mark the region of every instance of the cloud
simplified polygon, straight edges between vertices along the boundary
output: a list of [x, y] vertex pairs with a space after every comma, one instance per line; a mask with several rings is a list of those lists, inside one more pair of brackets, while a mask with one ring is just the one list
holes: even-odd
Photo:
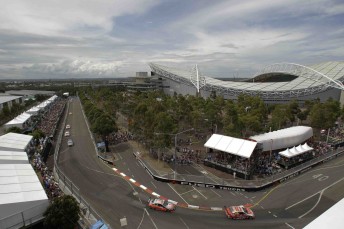
[[0, 6], [0, 29], [6, 30], [17, 31], [30, 34], [63, 36], [67, 34], [74, 34], [78, 32], [88, 31], [107, 32], [111, 31], [114, 24], [113, 18], [129, 14], [139, 14], [156, 4], [156, 0], [117, 0], [113, 1], [103, 0], [67, 0], [69, 1], [59, 0], [44, 1], [38, 0], [25, 1], [19, 0], [7, 0]]
[[46, 74], [68, 75], [71, 77], [77, 76], [92, 77], [115, 77], [118, 72], [119, 67], [120, 67], [124, 64], [118, 60], [118, 62], [104, 63], [96, 63], [91, 61], [79, 60], [75, 60], [73, 61], [64, 61], [58, 64], [35, 64], [29, 67], [23, 67], [23, 71], [31, 74], [35, 73]]
[[344, 5], [342, 1], [326, 0], [302, 1], [282, 0], [276, 1], [266, 0], [236, 1], [232, 0], [214, 1], [192, 1], [178, 0], [170, 1], [148, 0], [88, 0], [65, 0], [37, 1], [6, 0], [0, 9], [0, 61], [1, 77], [7, 75], [22, 77], [64, 77], [101, 76], [110, 77], [133, 76], [136, 71], [149, 71], [148, 62], [156, 62], [188, 68], [198, 64], [202, 74], [219, 77], [227, 77], [242, 71], [244, 75], [257, 71], [264, 66], [277, 62], [294, 62], [302, 64], [312, 64], [324, 61], [343, 60], [343, 35]]

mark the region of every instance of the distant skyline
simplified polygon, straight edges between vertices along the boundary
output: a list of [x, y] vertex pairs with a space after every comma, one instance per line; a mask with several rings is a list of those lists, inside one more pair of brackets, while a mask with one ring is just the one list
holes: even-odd
[[51, 79], [55, 78], [126, 77], [134, 76], [136, 71], [150, 71], [148, 63], [153, 62], [169, 66], [176, 66], [190, 70], [197, 63], [202, 75], [227, 78], [251, 76], [265, 66], [275, 63], [288, 62], [310, 65], [328, 61], [344, 61], [344, 2], [340, 0], [314, 0], [310, 1], [290, 0], [248, 0], [244, 1], [218, 0], [102, 0], [2, 0], [0, 10], [0, 79], [21, 79], [36, 78]]

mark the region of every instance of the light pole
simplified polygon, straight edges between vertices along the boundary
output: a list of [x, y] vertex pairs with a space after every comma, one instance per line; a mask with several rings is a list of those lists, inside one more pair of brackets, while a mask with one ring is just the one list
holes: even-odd
[[174, 133], [155, 133], [153, 134], [160, 135], [170, 135], [174, 136], [175, 147], [174, 154], [174, 179], [176, 179], [176, 165], [177, 161], [176, 163], [177, 157], [177, 136], [180, 134], [185, 133], [191, 131], [192, 131], [195, 129], [193, 128], [186, 130], [173, 134]]

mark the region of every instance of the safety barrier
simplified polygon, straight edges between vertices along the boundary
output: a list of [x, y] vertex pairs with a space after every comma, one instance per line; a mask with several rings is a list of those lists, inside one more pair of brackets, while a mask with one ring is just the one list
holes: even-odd
[[[91, 206], [81, 195], [80, 193], [80, 189], [62, 172], [58, 165], [58, 159], [60, 147], [63, 135], [65, 125], [66, 125], [67, 116], [69, 111], [69, 103], [68, 101], [63, 123], [62, 123], [60, 131], [58, 134], [58, 138], [57, 138], [54, 156], [54, 176], [56, 180], [59, 184], [59, 186], [64, 193], [69, 194], [74, 196], [78, 202], [79, 202], [84, 219], [88, 221], [93, 221], [93, 223], [97, 221], [97, 219], [101, 219], [104, 223], [104, 221], [100, 216]], [[84, 223], [87, 228], [91, 225], [89, 223], [84, 221]]]
[[149, 164], [142, 160], [141, 155], [137, 152], [133, 153], [137, 160], [143, 165], [146, 170], [155, 180], [163, 182], [185, 185], [201, 187], [219, 189], [233, 191], [258, 191], [266, 188], [286, 181], [305, 172], [318, 165], [324, 163], [333, 159], [343, 154], [344, 150], [338, 148], [337, 150], [328, 153], [312, 160], [306, 162], [302, 164], [291, 169], [285, 171], [281, 173], [275, 174], [265, 179], [257, 180], [259, 181], [251, 180], [240, 180], [236, 179], [230, 180], [223, 179], [217, 180], [213, 178], [207, 177], [206, 175], [200, 176], [196, 176], [181, 174], [177, 174], [173, 173], [162, 176], [155, 171]]

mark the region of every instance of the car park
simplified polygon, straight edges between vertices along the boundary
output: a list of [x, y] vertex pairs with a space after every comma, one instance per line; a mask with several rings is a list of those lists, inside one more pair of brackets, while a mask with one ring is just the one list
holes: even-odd
[[148, 204], [149, 208], [153, 209], [154, 210], [166, 212], [174, 212], [176, 209], [176, 205], [165, 200], [159, 199], [149, 199]]
[[72, 139], [68, 139], [67, 144], [69, 147], [73, 146], [74, 144]]
[[225, 212], [228, 218], [233, 219], [237, 219], [241, 220], [248, 219], [255, 219], [255, 216], [252, 210], [249, 208], [242, 205], [238, 206], [236, 206], [224, 207]]
[[66, 129], [70, 129], [70, 125], [68, 123], [66, 126]]
[[70, 137], [70, 132], [68, 131], [66, 131], [64, 136], [68, 137], [69, 135]]

